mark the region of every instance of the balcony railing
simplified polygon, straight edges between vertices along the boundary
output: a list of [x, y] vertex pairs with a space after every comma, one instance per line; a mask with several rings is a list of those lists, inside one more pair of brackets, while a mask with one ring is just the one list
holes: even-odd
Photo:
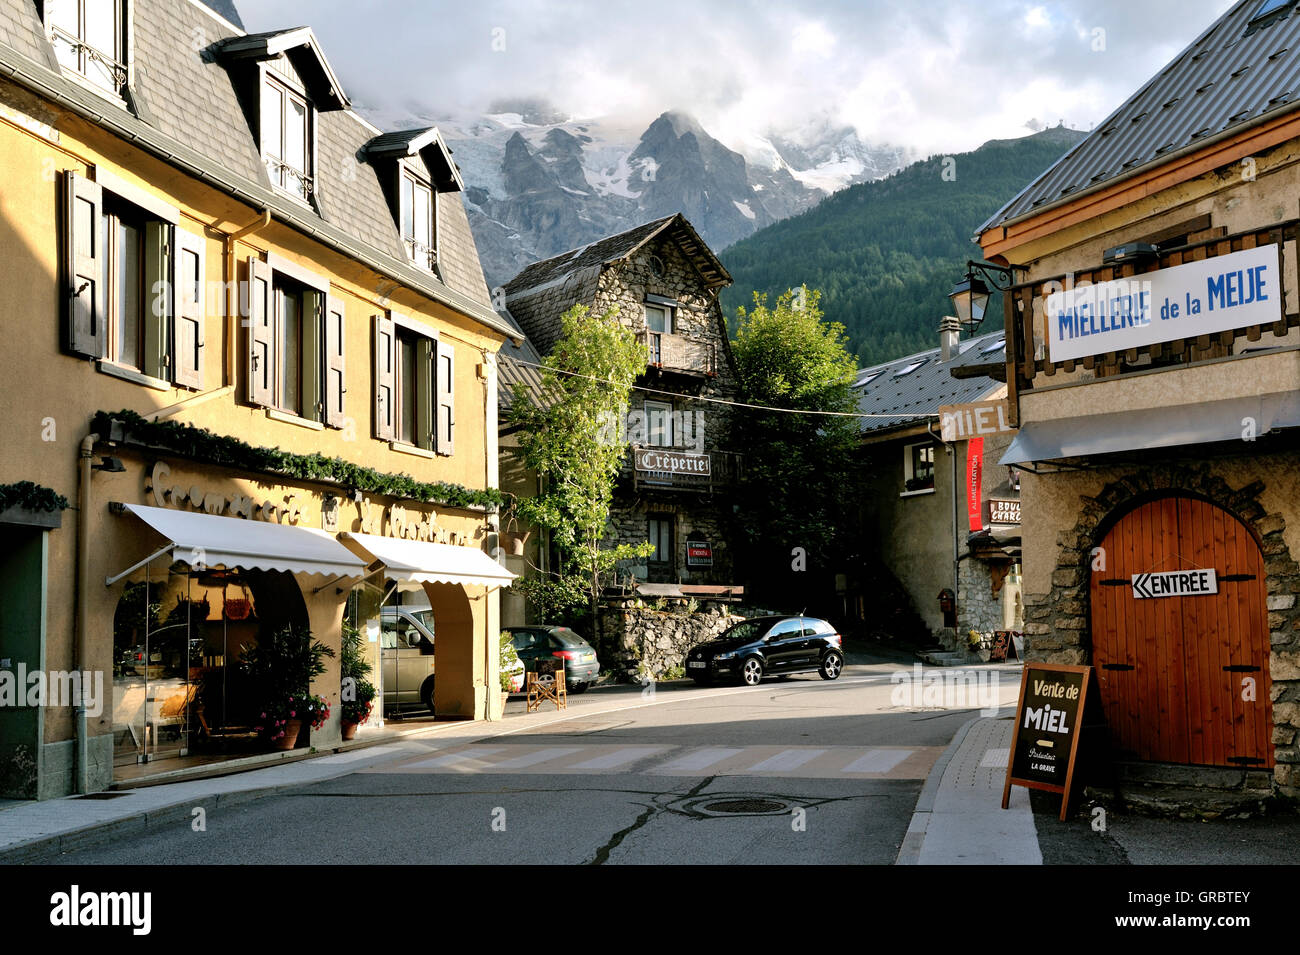
[[656, 489], [708, 493], [730, 487], [738, 481], [743, 472], [743, 454], [724, 451], [695, 451], [689, 448], [645, 445], [630, 445], [619, 476], [630, 480], [637, 491]]
[[[1019, 422], [1019, 396], [1047, 384], [1040, 376], [1048, 378], [1082, 368], [1092, 371], [1097, 378], [1111, 379], [1157, 367], [1203, 361], [1230, 356], [1237, 338], [1257, 343], [1267, 331], [1279, 336], [1300, 325], [1300, 313], [1285, 311], [1276, 322], [1252, 325], [1118, 351], [1058, 361], [1051, 360], [1043, 331], [1048, 296], [1070, 282], [1076, 287], [1129, 278], [1139, 279], [1146, 273], [1276, 243], [1281, 251], [1281, 274], [1284, 284], [1294, 282], [1300, 219], [1290, 219], [1259, 229], [1209, 239], [1161, 251], [1157, 257], [1142, 265], [1134, 262], [1103, 266], [1067, 275], [1048, 276], [1014, 286], [1004, 295], [1004, 316], [1008, 334], [1006, 345], [1008, 397], [1014, 424]], [[1284, 286], [1281, 298], [1284, 305], [1294, 290]]]
[[716, 375], [716, 348], [712, 342], [699, 342], [671, 333], [643, 331], [638, 336], [647, 350], [647, 363], [661, 370], [686, 372], [711, 376]]

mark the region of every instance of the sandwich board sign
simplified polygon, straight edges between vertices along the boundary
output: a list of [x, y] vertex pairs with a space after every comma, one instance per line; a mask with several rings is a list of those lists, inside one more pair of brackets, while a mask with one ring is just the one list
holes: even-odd
[[1058, 793], [1062, 796], [1060, 819], [1065, 821], [1074, 778], [1075, 767], [1092, 670], [1091, 666], [1076, 666], [1027, 662], [1023, 670], [1021, 691], [1016, 713], [1014, 732], [1002, 802], [1002, 809], [1008, 808], [1012, 784]]

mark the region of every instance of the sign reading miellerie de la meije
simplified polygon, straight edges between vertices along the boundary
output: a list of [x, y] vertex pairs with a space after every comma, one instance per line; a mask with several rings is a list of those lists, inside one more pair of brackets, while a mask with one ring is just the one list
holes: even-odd
[[1048, 296], [1046, 310], [1050, 361], [1057, 362], [1273, 322], [1281, 317], [1283, 291], [1276, 243], [1113, 281], [1064, 289]]

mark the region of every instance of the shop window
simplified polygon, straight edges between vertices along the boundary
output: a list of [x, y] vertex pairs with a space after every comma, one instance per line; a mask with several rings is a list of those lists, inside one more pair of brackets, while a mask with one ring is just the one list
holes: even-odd
[[247, 353], [249, 382], [246, 396], [251, 404], [338, 429], [345, 425], [344, 311], [341, 299], [330, 295], [326, 279], [272, 255], [266, 262], [256, 257], [250, 258], [247, 291]]
[[401, 168], [400, 199], [400, 215], [403, 241], [409, 260], [417, 267], [432, 271], [437, 266], [437, 206], [436, 193], [428, 182], [417, 176], [404, 163]]
[[375, 368], [374, 407], [375, 437], [440, 455], [451, 455], [454, 451], [454, 353], [450, 345], [440, 341], [437, 331], [420, 322], [392, 312], [374, 317]]
[[126, 4], [117, 0], [45, 0], [43, 5], [46, 32], [61, 68], [83, 79], [96, 88], [120, 96], [128, 82], [126, 25], [129, 21]]
[[314, 161], [312, 146], [314, 138], [312, 108], [305, 95], [291, 88], [288, 83], [268, 71], [263, 80], [261, 102], [261, 150], [271, 183], [279, 189], [299, 199], [307, 200], [313, 192], [314, 179], [313, 175]]
[[202, 388], [204, 245], [203, 238], [177, 228], [178, 210], [101, 169], [95, 181], [71, 171], [65, 174], [63, 260], [65, 348], [74, 355], [97, 359], [101, 371], [164, 389], [171, 383], [193, 388]]
[[904, 493], [912, 493], [934, 490], [934, 444], [929, 442], [908, 445], [904, 447]]

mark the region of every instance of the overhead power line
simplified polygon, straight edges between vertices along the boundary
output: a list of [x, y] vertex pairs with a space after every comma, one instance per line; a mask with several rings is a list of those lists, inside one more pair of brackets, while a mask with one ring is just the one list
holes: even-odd
[[[687, 395], [676, 392], [633, 385], [630, 390], [671, 397], [683, 400], [704, 402], [742, 408], [782, 413], [860, 418], [939, 418], [938, 412], [922, 413], [878, 413], [842, 412], [787, 408], [754, 404], [710, 397]], [[518, 364], [569, 376], [582, 378], [604, 384], [611, 384], [608, 380], [555, 367], [532, 362], [522, 359], [510, 357], [509, 360]]]

